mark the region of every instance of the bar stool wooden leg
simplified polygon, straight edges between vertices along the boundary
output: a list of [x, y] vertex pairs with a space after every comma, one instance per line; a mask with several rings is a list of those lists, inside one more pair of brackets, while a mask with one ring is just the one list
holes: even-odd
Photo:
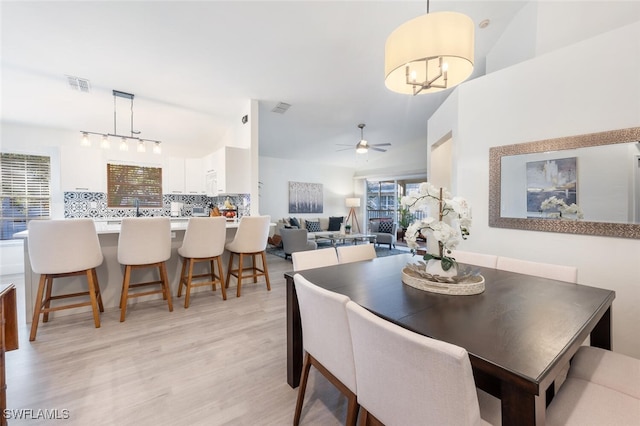
[[166, 263], [161, 261], [160, 270], [161, 277], [163, 289], [163, 293], [168, 303], [169, 311], [171, 312], [173, 311], [173, 307], [170, 288], [169, 287], [166, 268]]
[[89, 292], [93, 314], [95, 327], [100, 329], [100, 318], [99, 314], [97, 298], [95, 285], [94, 278], [93, 274], [91, 270], [86, 270], [86, 274], [88, 282]]
[[215, 291], [216, 289], [216, 278], [214, 265], [214, 261], [212, 258], [209, 262], [209, 264], [211, 275], [212, 287], [212, 291]]
[[125, 318], [128, 299], [129, 286], [131, 274], [131, 266], [126, 264], [124, 274], [122, 291], [120, 307], [121, 311], [120, 322], [124, 322]]
[[242, 277], [243, 269], [244, 255], [243, 253], [239, 253], [238, 273], [237, 278], [237, 297], [241, 297], [241, 291]]
[[[223, 298], [223, 300], [226, 300], [227, 298], [225, 281], [222, 267], [222, 263], [221, 256], [218, 256], [217, 259], [218, 271], [220, 283], [221, 290]], [[213, 260], [212, 262], [212, 271], [213, 269]], [[214, 275], [214, 280], [215, 278], [215, 273]]]
[[189, 259], [188, 271], [187, 274], [188, 274], [186, 278], [186, 287], [185, 302], [184, 307], [187, 308], [189, 307], [190, 299], [191, 287], [193, 276], [194, 259]]
[[226, 282], [226, 288], [228, 288], [230, 283], [230, 279], [232, 272], [233, 261], [234, 253], [230, 251], [229, 256], [228, 267], [227, 271]]
[[36, 298], [36, 303], [34, 309], [32, 324], [29, 341], [35, 341], [42, 305], [42, 299], [44, 294], [45, 284], [47, 279], [47, 275], [41, 275], [37, 293]]
[[104, 312], [104, 308], [102, 299], [101, 294], [100, 286], [98, 281], [97, 272], [95, 268], [92, 268], [91, 271], [93, 279], [95, 285], [97, 300], [100, 312]]
[[45, 281], [46, 283], [45, 288], [46, 286], [46, 295], [44, 301], [44, 305], [45, 311], [43, 317], [43, 323], [44, 323], [48, 322], [49, 318], [49, 312], [47, 311], [50, 307], [52, 292], [53, 280], [53, 276], [51, 275], [46, 275], [46, 278], [47, 277]]
[[269, 277], [268, 270], [265, 253], [266, 252], [262, 251], [261, 255], [263, 270], [265, 277], [267, 289], [269, 291], [271, 290]]
[[177, 297], [181, 297], [182, 295], [182, 289], [183, 285], [186, 285], [186, 280], [185, 282], [186, 277], [185, 275], [187, 264], [188, 263], [190, 259], [187, 258], [183, 258], [181, 271], [178, 288]]

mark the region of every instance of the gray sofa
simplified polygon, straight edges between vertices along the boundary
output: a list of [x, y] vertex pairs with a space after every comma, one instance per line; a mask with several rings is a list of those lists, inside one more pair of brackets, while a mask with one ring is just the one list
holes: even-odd
[[390, 249], [395, 247], [396, 243], [397, 225], [395, 222], [375, 220], [371, 220], [369, 223], [370, 234], [376, 236], [376, 245], [384, 244], [388, 244]]
[[285, 255], [285, 259], [295, 252], [314, 250], [318, 247], [315, 241], [308, 240], [307, 231], [306, 229], [283, 229], [280, 230], [280, 235], [282, 239], [283, 248]]

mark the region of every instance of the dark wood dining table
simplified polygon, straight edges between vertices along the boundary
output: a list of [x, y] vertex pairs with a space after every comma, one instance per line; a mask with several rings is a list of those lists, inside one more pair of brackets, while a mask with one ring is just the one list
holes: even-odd
[[[547, 400], [553, 397], [553, 383], [561, 371], [588, 337], [592, 346], [611, 349], [611, 309], [615, 291], [488, 268], [475, 267], [485, 278], [485, 292], [471, 296], [449, 296], [419, 290], [402, 283], [401, 270], [408, 262], [416, 262], [420, 259], [407, 254], [307, 270], [297, 272], [317, 285], [344, 295], [379, 316], [414, 332], [463, 347], [468, 351], [476, 383], [479, 388], [501, 399], [502, 425], [544, 425]], [[302, 364], [303, 346], [299, 308], [293, 279], [294, 271], [285, 274], [287, 301], [287, 382], [293, 388], [299, 385]]]

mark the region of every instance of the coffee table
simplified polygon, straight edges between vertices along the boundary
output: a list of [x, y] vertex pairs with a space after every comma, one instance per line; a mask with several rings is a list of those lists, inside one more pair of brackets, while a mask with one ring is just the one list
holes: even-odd
[[376, 235], [354, 233], [348, 234], [344, 234], [336, 233], [329, 235], [326, 234], [322, 235], [316, 235], [315, 238], [316, 242], [329, 241], [332, 246], [336, 246], [337, 243], [341, 241], [343, 245], [349, 241], [354, 243], [352, 244], [356, 244], [359, 242], [365, 242], [376, 243]]

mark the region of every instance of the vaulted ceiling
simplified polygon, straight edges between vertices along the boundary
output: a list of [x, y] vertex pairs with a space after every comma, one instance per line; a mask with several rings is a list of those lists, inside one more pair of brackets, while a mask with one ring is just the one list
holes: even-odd
[[[240, 118], [249, 98], [260, 101], [260, 155], [353, 166], [355, 155], [351, 150], [337, 152], [338, 144], [356, 144], [361, 135], [357, 123], [366, 123], [365, 136], [370, 143], [392, 143], [391, 150], [426, 140], [426, 120], [452, 90], [413, 97], [392, 92], [384, 87], [384, 47], [387, 36], [403, 22], [426, 13], [426, 2], [406, 1], [265, 1], [51, 2], [2, 2], [2, 121], [65, 129], [104, 132], [113, 130], [113, 89], [135, 94], [135, 130], [140, 130], [142, 137], [163, 140], [165, 152], [183, 156], [200, 156], [210, 152]], [[485, 58], [509, 22], [526, 2], [522, 1], [432, 1], [430, 11], [451, 10], [467, 13], [476, 25], [474, 79], [485, 73]], [[90, 94], [70, 90], [66, 75], [89, 79], [91, 86]], [[284, 115], [270, 112], [279, 101], [293, 105]], [[129, 132], [129, 122], [119, 124], [118, 133]], [[483, 30], [477, 25], [486, 18], [492, 23]]]

